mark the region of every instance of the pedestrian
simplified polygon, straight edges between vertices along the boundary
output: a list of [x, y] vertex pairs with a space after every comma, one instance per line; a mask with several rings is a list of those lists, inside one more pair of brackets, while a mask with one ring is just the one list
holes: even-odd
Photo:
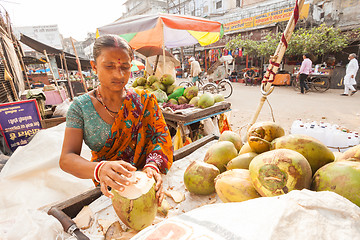
[[[356, 54], [355, 53], [351, 53], [348, 58], [350, 61], [347, 66], [346, 69], [346, 74], [344, 77], [344, 93], [340, 95], [343, 96], [351, 96], [357, 92], [353, 85], [356, 85], [356, 81], [355, 79], [357, 72], [359, 68], [358, 62], [356, 58]], [[351, 90], [351, 92], [349, 95], [349, 90]]]
[[192, 57], [189, 59], [190, 67], [190, 77], [192, 77], [192, 81], [196, 86], [196, 82], [199, 81], [199, 74], [201, 73], [201, 69], [200, 65], [198, 61], [196, 61], [194, 57]]
[[307, 79], [311, 72], [312, 68], [312, 62], [309, 57], [311, 56], [307, 53], [303, 55], [303, 60], [299, 71], [297, 75], [297, 79], [301, 80], [300, 81], [301, 94], [307, 93], [309, 91], [309, 87], [307, 85], [305, 81]]
[[[93, 49], [94, 61], [91, 61], [91, 65], [101, 84], [95, 89], [74, 99], [67, 113], [65, 134], [59, 164], [63, 170], [79, 178], [92, 179], [96, 185], [100, 185], [102, 193], [109, 198], [114, 195], [109, 191], [109, 187], [122, 192], [125, 186], [130, 184], [128, 179], [136, 169], [142, 170], [150, 178], [154, 177], [156, 183], [155, 190], [159, 205], [163, 198], [162, 182], [161, 173], [166, 174], [172, 165], [173, 157], [173, 150], [171, 137], [166, 123], [157, 102], [155, 95], [145, 90], [135, 89], [125, 87], [129, 79], [131, 71], [131, 62], [133, 58], [133, 51], [127, 42], [121, 37], [114, 35], [103, 35], [96, 39]], [[92, 151], [91, 161], [80, 156], [83, 140]]]

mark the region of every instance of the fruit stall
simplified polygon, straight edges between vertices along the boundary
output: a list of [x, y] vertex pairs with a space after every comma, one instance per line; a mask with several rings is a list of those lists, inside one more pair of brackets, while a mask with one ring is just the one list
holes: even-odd
[[[356, 228], [360, 226], [360, 200], [356, 193], [360, 190], [356, 180], [359, 174], [358, 153], [360, 145], [356, 146], [337, 157], [323, 144], [310, 136], [286, 134], [280, 125], [270, 122], [260, 122], [249, 128], [246, 144], [242, 144], [240, 136], [236, 132], [226, 131], [218, 138], [214, 135], [209, 135], [174, 152], [175, 161], [168, 174], [163, 176], [163, 184], [165, 197], [161, 207], [153, 207], [153, 216], [144, 227], [139, 227], [129, 220], [134, 217], [118, 211], [110, 199], [103, 196], [98, 188], [94, 189], [52, 206], [48, 213], [58, 218], [65, 230], [80, 228], [74, 234], [84, 234], [91, 239], [99, 238], [104, 239], [161, 239], [172, 231], [174, 239], [187, 236], [196, 239], [201, 236], [212, 237], [218, 239], [265, 239], [271, 236], [277, 239], [287, 239], [290, 235], [297, 239], [312, 239], [316, 237], [320, 239], [340, 239], [344, 234], [354, 240], [358, 235]], [[129, 218], [124, 221], [124, 214]], [[344, 226], [339, 230], [338, 225]], [[228, 214], [237, 212], [242, 214]]]

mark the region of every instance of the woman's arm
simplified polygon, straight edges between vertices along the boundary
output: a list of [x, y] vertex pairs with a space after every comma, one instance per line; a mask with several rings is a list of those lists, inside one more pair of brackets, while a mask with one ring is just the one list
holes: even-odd
[[[94, 179], [94, 172], [95, 168], [99, 162], [92, 162], [80, 156], [83, 138], [83, 130], [75, 128], [66, 128], [64, 138], [62, 151], [59, 164], [60, 164], [61, 169], [79, 178], [88, 179]], [[130, 164], [121, 160], [119, 161], [111, 161], [107, 162], [103, 165], [99, 171], [98, 176], [101, 185], [101, 189], [104, 195], [109, 197], [113, 196], [107, 187], [113, 188], [119, 191], [124, 191], [124, 185], [129, 185], [129, 182], [126, 177], [131, 177], [131, 171], [135, 171], [137, 169]]]
[[83, 138], [83, 130], [76, 128], [65, 128], [65, 134], [63, 144], [62, 151], [59, 164], [61, 169], [79, 178], [86, 179], [94, 179], [93, 174], [94, 169], [97, 164], [86, 159], [80, 156], [82, 146]]

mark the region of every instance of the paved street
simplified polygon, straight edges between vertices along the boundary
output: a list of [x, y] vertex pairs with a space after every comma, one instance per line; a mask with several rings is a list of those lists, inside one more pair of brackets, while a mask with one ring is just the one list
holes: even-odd
[[[360, 92], [350, 97], [340, 96], [344, 89], [329, 89], [326, 93], [310, 92], [304, 95], [296, 93], [291, 86], [278, 86], [268, 98], [274, 113], [275, 121], [279, 123], [288, 132], [293, 121], [299, 118], [306, 122], [317, 121], [322, 121], [340, 125], [349, 128], [350, 130], [360, 132]], [[233, 95], [228, 99], [232, 104], [231, 123], [235, 129], [249, 122], [253, 116], [260, 101], [261, 95], [259, 86], [246, 86], [242, 83], [233, 83], [234, 91]], [[266, 101], [258, 118], [258, 121], [271, 121], [272, 118], [269, 106]]]

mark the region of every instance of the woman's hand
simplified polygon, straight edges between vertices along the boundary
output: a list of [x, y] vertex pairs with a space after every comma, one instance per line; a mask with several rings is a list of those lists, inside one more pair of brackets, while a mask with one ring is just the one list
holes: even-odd
[[129, 163], [126, 162], [122, 160], [118, 161], [111, 161], [105, 162], [99, 171], [99, 178], [101, 186], [101, 190], [104, 195], [111, 198], [114, 196], [108, 189], [108, 187], [112, 187], [111, 188], [119, 191], [123, 191], [125, 187], [125, 186], [130, 184], [129, 180], [127, 178], [132, 176], [132, 172], [136, 171], [136, 168]]
[[[157, 172], [154, 168], [150, 167], [145, 167], [143, 170], [143, 172], [145, 172], [149, 178], [155, 177], [154, 178], [156, 182], [155, 189], [156, 193], [156, 197], [158, 201], [158, 206], [161, 206], [161, 204], [163, 200], [164, 196], [163, 187], [163, 183], [162, 179], [161, 174]], [[158, 167], [154, 165], [156, 168]]]

